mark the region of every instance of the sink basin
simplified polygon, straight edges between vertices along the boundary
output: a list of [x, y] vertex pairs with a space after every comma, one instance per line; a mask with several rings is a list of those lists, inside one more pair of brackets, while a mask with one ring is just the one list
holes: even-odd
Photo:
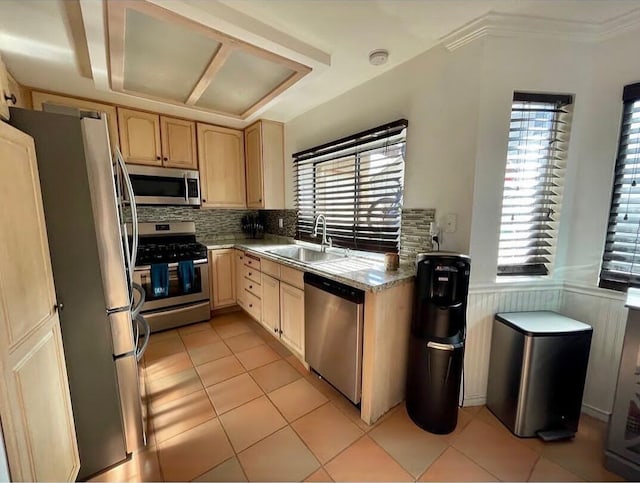
[[302, 262], [311, 263], [315, 263], [344, 258], [346, 256], [333, 253], [325, 253], [318, 251], [297, 246], [293, 246], [289, 247], [285, 247], [268, 250], [266, 251], [270, 253]]

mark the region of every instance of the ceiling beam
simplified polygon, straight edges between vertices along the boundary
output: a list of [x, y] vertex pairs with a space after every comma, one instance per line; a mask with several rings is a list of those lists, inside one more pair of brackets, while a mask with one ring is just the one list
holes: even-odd
[[232, 51], [232, 47], [227, 44], [222, 44], [213, 56], [209, 64], [196, 84], [185, 102], [188, 105], [194, 105], [200, 98], [204, 92], [209, 86], [215, 76], [225, 63]]
[[124, 2], [119, 2], [107, 1], [108, 30], [108, 44], [110, 71], [111, 88], [116, 91], [122, 91], [124, 82], [124, 64], [125, 21], [126, 15]]
[[74, 53], [80, 73], [83, 77], [92, 79], [92, 71], [87, 40], [85, 33], [85, 28], [80, 5], [78, 0], [68, 0], [62, 2], [66, 17], [66, 27], [67, 27], [74, 46]]

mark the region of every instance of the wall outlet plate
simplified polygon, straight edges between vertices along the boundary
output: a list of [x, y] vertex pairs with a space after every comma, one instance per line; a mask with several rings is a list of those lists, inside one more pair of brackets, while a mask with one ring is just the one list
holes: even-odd
[[457, 214], [447, 214], [443, 216], [442, 222], [443, 232], [448, 233], [452, 233], [456, 231], [457, 227]]

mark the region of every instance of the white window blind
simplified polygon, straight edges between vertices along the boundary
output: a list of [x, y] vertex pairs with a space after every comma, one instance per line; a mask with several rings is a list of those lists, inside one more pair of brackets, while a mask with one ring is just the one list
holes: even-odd
[[399, 247], [401, 210], [404, 176], [404, 159], [408, 121], [400, 120], [385, 125], [294, 154], [295, 198], [298, 215], [296, 238], [304, 240], [318, 242], [312, 235], [316, 215], [325, 214], [327, 222], [327, 236], [331, 237], [334, 245], [363, 250], [383, 252], [398, 251]]
[[609, 220], [599, 284], [601, 287], [624, 290], [631, 285], [636, 286], [640, 285], [640, 144], [640, 83], [624, 87], [623, 95], [623, 112], [618, 151], [616, 162]]
[[554, 256], [563, 189], [572, 110], [572, 97], [567, 95], [536, 94], [515, 92], [513, 98], [508, 144], [499, 239], [498, 264], [498, 275], [547, 275]]

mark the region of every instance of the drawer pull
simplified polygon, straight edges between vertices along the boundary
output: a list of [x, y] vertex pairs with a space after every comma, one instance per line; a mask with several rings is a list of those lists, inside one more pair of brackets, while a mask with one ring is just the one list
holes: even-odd
[[252, 308], [253, 307], [252, 304], [249, 304], [249, 307]]
[[251, 289], [254, 287], [251, 285], [249, 285], [249, 288]]
[[252, 272], [249, 272], [249, 276], [252, 276]]

